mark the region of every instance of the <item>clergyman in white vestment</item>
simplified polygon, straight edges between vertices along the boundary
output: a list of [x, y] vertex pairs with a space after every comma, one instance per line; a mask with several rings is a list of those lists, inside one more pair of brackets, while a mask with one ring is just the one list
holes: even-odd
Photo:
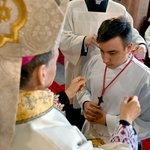
[[[87, 120], [85, 121], [82, 132], [88, 137], [102, 137], [107, 142], [115, 128], [115, 125], [118, 121], [120, 113], [120, 106], [122, 99], [126, 96], [133, 95], [137, 95], [139, 99], [141, 106], [141, 113], [139, 117], [134, 121], [133, 125], [136, 130], [138, 134], [139, 140], [150, 137], [150, 81], [150, 68], [149, 68], [135, 58], [134, 57], [131, 52], [132, 48], [132, 39], [131, 26], [122, 18], [113, 19], [103, 22], [99, 29], [97, 41], [98, 41], [101, 54], [93, 56], [89, 61], [83, 72], [84, 76], [87, 80], [87, 82], [83, 92], [78, 94], [78, 98], [80, 105], [82, 108], [82, 112]], [[100, 62], [103, 60], [104, 63]]]
[[[99, 26], [102, 22], [103, 21], [109, 18], [122, 15], [126, 17], [127, 19], [131, 24], [133, 27], [133, 22], [132, 18], [124, 6], [118, 3], [111, 0], [99, 0], [101, 1], [97, 2], [94, 0], [74, 0], [70, 2], [69, 1], [65, 22], [61, 39], [60, 48], [65, 57], [65, 79], [66, 87], [68, 87], [73, 79], [81, 74], [83, 67], [87, 62], [93, 55], [100, 54], [99, 49], [95, 46], [96, 44], [95, 39], [96, 41], [97, 31]], [[140, 47], [140, 46], [145, 48], [143, 49], [146, 49], [144, 45], [138, 45], [139, 44], [146, 44], [146, 43], [142, 37], [141, 37], [136, 29], [133, 29], [133, 41], [134, 45]], [[75, 97], [72, 102], [74, 108], [78, 108], [80, 107]], [[85, 42], [86, 38], [89, 39], [87, 47], [86, 48]]]

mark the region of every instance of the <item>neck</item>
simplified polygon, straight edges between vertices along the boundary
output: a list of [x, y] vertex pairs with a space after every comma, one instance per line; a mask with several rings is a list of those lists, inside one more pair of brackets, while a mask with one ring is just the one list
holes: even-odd
[[19, 88], [21, 89], [19, 90], [24, 91], [31, 91], [38, 90], [40, 89], [32, 86], [24, 86]]
[[117, 67], [116, 66], [116, 70], [118, 68], [123, 68], [132, 58], [132, 54], [129, 53], [126, 58], [126, 59], [122, 64]]
[[39, 90], [44, 90], [46, 88], [42, 86], [43, 85], [38, 84], [31, 82], [33, 83], [29, 83], [25, 85], [20, 87], [20, 90], [24, 91], [28, 91]]

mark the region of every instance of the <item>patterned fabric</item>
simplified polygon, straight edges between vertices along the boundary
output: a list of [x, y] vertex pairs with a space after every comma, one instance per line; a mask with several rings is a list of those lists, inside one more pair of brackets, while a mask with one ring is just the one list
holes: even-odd
[[[64, 12], [63, 11], [67, 4], [67, 0], [63, 0], [63, 4], [62, 2], [57, 3], [55, 0], [37, 0], [21, 0], [19, 1], [5, 0], [5, 4], [1, 7], [4, 9], [12, 10], [7, 14], [11, 15], [9, 17], [5, 16], [4, 19], [0, 17], [0, 26], [3, 29], [0, 34], [0, 54], [6, 55], [17, 56], [31, 56], [45, 52], [48, 52], [49, 50], [58, 49], [59, 45], [60, 36], [59, 32], [61, 32], [61, 27], [63, 19]], [[64, 6], [64, 8], [62, 8], [62, 3]], [[35, 5], [32, 4], [37, 4]]]
[[132, 149], [133, 150], [137, 150], [138, 146], [138, 141], [137, 136], [134, 131], [134, 130], [131, 125], [127, 125], [119, 124], [116, 129], [110, 140], [111, 144], [112, 143], [118, 142], [125, 143], [129, 144]]
[[54, 107], [58, 110], [64, 114], [64, 111], [62, 111], [64, 106], [65, 105], [61, 104], [58, 98], [59, 98], [59, 95], [55, 95], [54, 97], [53, 91], [52, 93], [50, 90], [38, 90], [34, 91], [20, 91], [18, 105], [17, 113], [16, 118], [16, 124], [24, 123], [30, 121], [39, 117], [45, 114], [50, 111], [52, 107]]
[[61, 103], [59, 99], [59, 95], [60, 97], [59, 93], [58, 95], [55, 95], [54, 98], [54, 107], [60, 111], [64, 114], [65, 112], [63, 110], [64, 106], [65, 105]]
[[14, 128], [17, 105], [19, 90], [20, 77], [21, 61], [22, 56], [26, 56], [39, 54], [44, 53], [50, 50], [57, 49], [59, 45], [59, 40], [61, 35], [60, 32], [61, 32], [60, 27], [61, 27], [68, 2], [68, 0], [14, 0], [16, 1], [8, 0], [1, 0], [0, 3], [0, 48], [0, 77], [1, 81], [0, 90], [1, 94], [0, 101], [0, 118], [1, 122], [0, 127], [0, 148], [5, 150], [9, 149], [9, 147], [13, 137]]
[[18, 106], [16, 118], [16, 123], [23, 123], [34, 119], [44, 114], [48, 111], [50, 110], [53, 105], [54, 95], [52, 92], [48, 91], [36, 90], [38, 91], [29, 91], [21, 92], [19, 95]]

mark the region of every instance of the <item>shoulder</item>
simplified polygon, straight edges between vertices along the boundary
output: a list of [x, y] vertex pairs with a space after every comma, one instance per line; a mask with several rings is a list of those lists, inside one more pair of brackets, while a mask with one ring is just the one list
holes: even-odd
[[69, 2], [69, 7], [74, 8], [78, 8], [82, 6], [83, 5], [85, 5], [85, 1], [83, 0], [73, 0]]
[[150, 25], [149, 25], [145, 32], [145, 35], [150, 36]]
[[146, 65], [142, 63], [138, 60], [135, 58], [133, 58], [133, 65], [135, 69], [136, 71], [137, 69], [138, 74], [144, 74], [145, 76], [149, 76], [150, 78], [150, 68], [146, 66]]
[[115, 12], [117, 10], [118, 12], [118, 10], [122, 11], [126, 11], [126, 8], [121, 4], [117, 2], [110, 0], [109, 0], [108, 7], [108, 8], [112, 8]]
[[93, 56], [92, 55], [92, 59], [91, 57], [88, 62], [85, 64], [85, 68], [89, 70], [94, 70], [100, 67], [101, 67], [102, 69], [105, 64], [103, 62], [100, 54], [98, 54]]
[[116, 6], [116, 7], [125, 8], [122, 4], [119, 3], [112, 0], [109, 0], [109, 5]]
[[90, 64], [96, 64], [94, 63], [98, 64], [96, 63], [101, 63], [102, 61], [101, 55], [99, 54], [93, 56], [92, 57], [89, 61]]

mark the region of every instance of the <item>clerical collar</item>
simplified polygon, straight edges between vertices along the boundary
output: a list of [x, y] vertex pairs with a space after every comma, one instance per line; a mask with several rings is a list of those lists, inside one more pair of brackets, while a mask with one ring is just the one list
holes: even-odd
[[98, 6], [103, 0], [95, 0], [95, 2]]

